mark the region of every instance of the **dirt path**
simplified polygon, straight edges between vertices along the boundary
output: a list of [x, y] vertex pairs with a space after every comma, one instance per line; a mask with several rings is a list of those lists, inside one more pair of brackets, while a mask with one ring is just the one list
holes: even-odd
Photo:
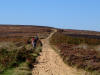
[[49, 39], [56, 31], [55, 29], [54, 32], [50, 34], [50, 35], [47, 39], [43, 39], [42, 41], [43, 45], [43, 51], [42, 52], [38, 58], [39, 63], [36, 65], [35, 64], [35, 68], [33, 70], [32, 74], [35, 75], [86, 75], [84, 71], [84, 73], [80, 71], [78, 71], [74, 68], [69, 67], [69, 66], [64, 63], [59, 55], [50, 47], [49, 43]]

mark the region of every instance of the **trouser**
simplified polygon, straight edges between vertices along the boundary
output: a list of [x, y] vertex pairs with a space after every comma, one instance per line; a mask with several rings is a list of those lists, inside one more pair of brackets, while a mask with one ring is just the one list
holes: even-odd
[[33, 42], [33, 47], [36, 48], [36, 42]]

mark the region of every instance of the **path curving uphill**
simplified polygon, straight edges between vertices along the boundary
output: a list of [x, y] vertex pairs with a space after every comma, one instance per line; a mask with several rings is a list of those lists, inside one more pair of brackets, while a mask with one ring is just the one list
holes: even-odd
[[51, 33], [48, 38], [42, 40], [43, 45], [43, 49], [40, 55], [37, 60], [38, 60], [39, 63], [36, 65], [35, 66], [35, 67], [32, 72], [32, 75], [86, 75], [85, 72], [78, 71], [74, 68], [70, 67], [64, 63], [60, 56], [58, 56], [60, 55], [56, 53], [51, 47], [49, 43], [49, 39], [56, 31], [57, 33], [57, 30], [53, 30], [55, 31]]

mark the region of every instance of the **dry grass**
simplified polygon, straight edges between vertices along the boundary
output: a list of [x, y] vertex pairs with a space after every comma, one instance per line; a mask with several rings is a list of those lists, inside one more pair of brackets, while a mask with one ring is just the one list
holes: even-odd
[[67, 36], [61, 32], [58, 32], [56, 33], [52, 36], [50, 41], [51, 43], [52, 44], [59, 48], [61, 50], [59, 51], [62, 58], [63, 58], [64, 62], [70, 65], [71, 66], [77, 66], [77, 68], [80, 68], [85, 70], [88, 71], [92, 72], [93, 75], [95, 75], [97, 72], [97, 75], [99, 75], [100, 73], [100, 52], [95, 50], [96, 45], [99, 45], [100, 44], [100, 40], [99, 39], [91, 38], [93, 39], [87, 38], [75, 37]]
[[[50, 34], [52, 30], [50, 29], [53, 29], [49, 27], [37, 26], [31, 26], [27, 25], [29, 26], [26, 26], [22, 25], [24, 26], [18, 25], [20, 26], [15, 25], [11, 26], [11, 25], [6, 26], [8, 25], [0, 25], [0, 33], [1, 31], [0, 35], [0, 39], [6, 38], [5, 40], [7, 40], [7, 37], [9, 39], [13, 40], [11, 39], [17, 38], [17, 39], [31, 37], [37, 35], [39, 35], [41, 37], [42, 36], [44, 38], [48, 36], [48, 34]], [[2, 41], [1, 39], [0, 41]]]
[[[60, 32], [57, 32], [57, 33], [53, 35], [52, 40], [54, 40], [54, 42], [52, 43], [58, 44], [56, 43], [60, 44], [61, 42], [69, 44], [73, 44], [77, 45], [85, 43], [85, 44], [94, 45], [100, 45], [100, 39], [91, 38], [77, 37], [72, 37], [64, 34]], [[55, 39], [56, 37], [56, 41]]]

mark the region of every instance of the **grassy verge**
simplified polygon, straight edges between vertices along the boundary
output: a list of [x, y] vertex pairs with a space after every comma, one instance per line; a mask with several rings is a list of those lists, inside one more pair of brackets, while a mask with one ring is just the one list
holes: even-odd
[[34, 64], [36, 64], [36, 59], [39, 55], [39, 52], [40, 54], [42, 48], [40, 44], [41, 42], [38, 43], [36, 48], [34, 49], [31, 44], [25, 44], [21, 43], [23, 44], [19, 43], [19, 45], [17, 42], [17, 44], [13, 42], [7, 42], [9, 43], [5, 42], [1, 42], [3, 43], [0, 43], [0, 75], [32, 75], [31, 69], [34, 68]]
[[5, 73], [1, 74], [2, 75], [32, 75], [31, 70], [28, 66], [29, 65], [25, 62], [23, 63], [21, 63], [18, 67], [14, 68], [11, 68], [3, 72]]

